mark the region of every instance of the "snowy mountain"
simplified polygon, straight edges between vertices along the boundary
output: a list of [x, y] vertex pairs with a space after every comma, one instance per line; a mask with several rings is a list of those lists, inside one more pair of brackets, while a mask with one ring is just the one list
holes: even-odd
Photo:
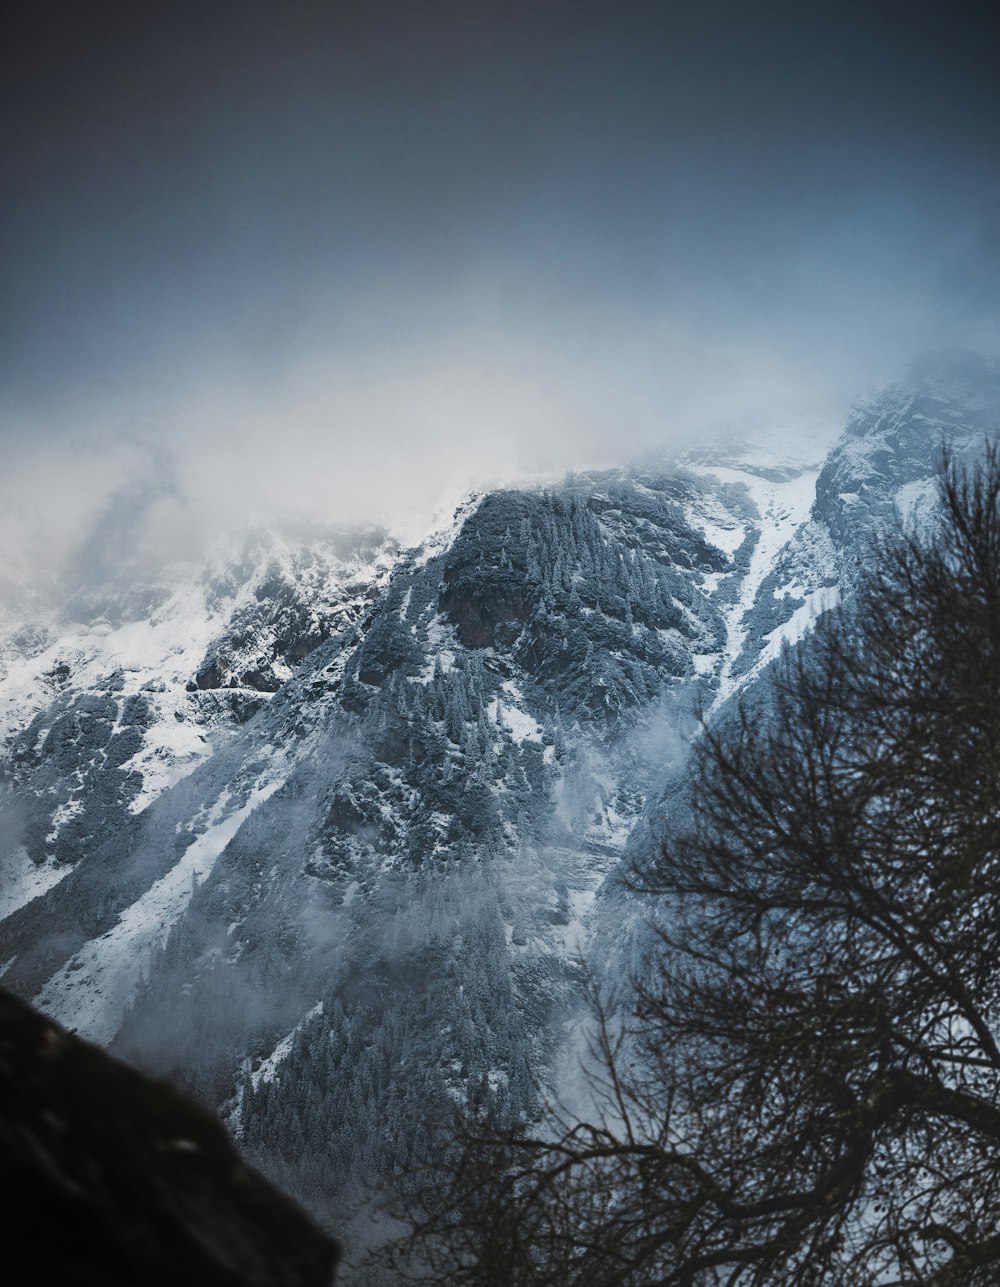
[[695, 709], [722, 705], [841, 598], [884, 527], [920, 517], [944, 435], [957, 451], [976, 451], [1000, 401], [1000, 363], [955, 358], [859, 404], [832, 451], [753, 439], [715, 444], [623, 469], [574, 475], [549, 488], [496, 490], [467, 498], [447, 525], [414, 549], [399, 550], [384, 534], [264, 536], [146, 592], [63, 606], [44, 620], [13, 622], [2, 644], [5, 908], [0, 938], [5, 983], [66, 1025], [152, 1068], [173, 1073], [225, 1116], [251, 1158], [321, 1213], [357, 1194], [363, 1176], [389, 1183], [432, 1120], [463, 1104], [501, 1120], [532, 1115], [559, 1062], [594, 933], [621, 939], [633, 914], [608, 876], [657, 838], [664, 780], [682, 764]]
[[104, 841], [199, 764], [265, 704], [309, 651], [359, 618], [384, 582], [396, 554], [393, 542], [382, 532], [260, 533], [213, 551], [203, 566], [177, 564], [158, 569], [155, 579], [79, 587], [41, 614], [8, 621], [0, 640], [0, 765], [17, 801], [16, 817], [6, 823], [19, 842], [8, 848], [0, 906], [4, 914], [56, 882]]

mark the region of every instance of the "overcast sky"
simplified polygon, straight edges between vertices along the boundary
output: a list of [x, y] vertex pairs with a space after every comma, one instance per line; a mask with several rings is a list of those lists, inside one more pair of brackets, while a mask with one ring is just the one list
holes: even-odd
[[791, 405], [835, 418], [853, 397], [926, 347], [962, 345], [1000, 352], [1000, 48], [985, 5], [676, 3], [310, 3], [295, 1], [93, 3], [29, 5], [5, 36], [2, 131], [4, 301], [0, 363], [4, 505], [25, 528], [56, 501], [68, 515], [102, 503], [128, 470], [142, 468], [158, 487], [230, 509], [300, 502], [336, 520], [424, 509], [448, 486], [618, 459], [728, 416]]

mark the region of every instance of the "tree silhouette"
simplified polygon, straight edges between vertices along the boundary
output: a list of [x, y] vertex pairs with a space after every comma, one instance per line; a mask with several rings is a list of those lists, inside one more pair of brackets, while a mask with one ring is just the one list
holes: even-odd
[[635, 874], [633, 884], [656, 896], [656, 965], [636, 989], [629, 1032], [601, 1018], [598, 1040], [605, 1070], [590, 1121], [551, 1121], [535, 1135], [473, 1136], [452, 1154], [451, 1183], [428, 1195], [409, 1244], [434, 1281], [458, 1283], [587, 1284], [984, 1284], [1000, 1281], [1000, 454], [991, 448], [969, 469], [945, 460], [937, 530], [890, 544], [860, 587], [852, 607], [831, 617], [729, 716], [703, 731], [694, 748], [689, 800], [652, 870]]

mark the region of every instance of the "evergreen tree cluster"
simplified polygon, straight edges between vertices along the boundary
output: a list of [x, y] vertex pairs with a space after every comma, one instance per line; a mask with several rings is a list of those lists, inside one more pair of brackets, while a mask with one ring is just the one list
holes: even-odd
[[599, 517], [600, 501], [571, 494], [502, 492], [489, 495], [455, 541], [445, 566], [440, 604], [464, 643], [509, 656], [549, 690], [557, 691], [567, 715], [613, 729], [623, 717], [649, 701], [662, 688], [665, 677], [680, 678], [690, 673], [689, 651], [718, 646], [722, 623], [670, 556], [683, 554], [683, 546], [648, 551], [633, 533], [613, 532]]

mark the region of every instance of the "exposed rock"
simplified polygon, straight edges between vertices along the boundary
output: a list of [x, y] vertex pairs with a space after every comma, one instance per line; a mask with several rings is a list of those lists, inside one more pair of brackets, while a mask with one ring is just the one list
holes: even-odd
[[9, 1267], [19, 1263], [23, 1282], [39, 1283], [103, 1285], [205, 1283], [228, 1287], [328, 1287], [339, 1254], [335, 1244], [314, 1228], [298, 1208], [243, 1165], [220, 1125], [165, 1084], [151, 1080], [64, 1031], [6, 993], [0, 992], [0, 1184], [5, 1196], [4, 1257]]

